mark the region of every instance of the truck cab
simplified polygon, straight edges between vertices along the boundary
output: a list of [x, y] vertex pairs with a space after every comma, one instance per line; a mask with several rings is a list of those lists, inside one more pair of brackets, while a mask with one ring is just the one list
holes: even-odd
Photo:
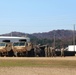
[[8, 55], [8, 51], [9, 53], [12, 49], [12, 43], [8, 42], [0, 42], [0, 55], [3, 56], [7, 56]]
[[28, 52], [32, 49], [32, 44], [24, 41], [20, 41], [18, 42], [14, 42], [12, 46], [13, 51], [15, 56], [28, 56]]
[[25, 56], [27, 51], [26, 46], [26, 42], [20, 41], [18, 42], [14, 42], [12, 46], [13, 51], [15, 56]]

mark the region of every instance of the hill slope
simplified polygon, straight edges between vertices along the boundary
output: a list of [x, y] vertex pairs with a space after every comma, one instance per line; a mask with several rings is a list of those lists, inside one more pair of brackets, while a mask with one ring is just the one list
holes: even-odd
[[[54, 30], [52, 31], [40, 33], [35, 33], [31, 34], [19, 32], [13, 32], [5, 34], [1, 34], [4, 36], [11, 36], [12, 33], [12, 36], [27, 36], [31, 38], [36, 38], [43, 39], [47, 38], [45, 39], [53, 39], [55, 34], [56, 39], [64, 39], [73, 37], [73, 31], [71, 30]], [[76, 31], [75, 34], [76, 36]]]
[[[14, 31], [16, 32], [6, 33], [8, 34], [2, 34], [2, 36], [11, 36], [12, 33], [12, 36], [22, 36], [20, 37], [24, 36], [28, 36], [31, 40], [32, 43], [35, 44], [47, 44], [53, 46], [54, 44], [54, 34], [56, 39], [55, 41], [57, 42], [55, 43], [58, 48], [62, 46], [66, 47], [71, 44], [73, 44], [73, 31], [71, 30], [55, 30], [51, 31], [42, 33], [35, 33], [31, 34], [19, 32]], [[75, 34], [76, 36], [76, 31]]]

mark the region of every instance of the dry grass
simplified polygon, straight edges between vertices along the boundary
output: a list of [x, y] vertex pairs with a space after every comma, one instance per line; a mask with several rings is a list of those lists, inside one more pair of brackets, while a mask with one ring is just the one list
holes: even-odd
[[0, 75], [76, 75], [76, 57], [63, 57], [61, 58], [62, 57], [50, 58], [16, 58], [12, 57], [12, 58], [7, 57], [9, 58], [4, 57], [2, 58], [0, 58]]

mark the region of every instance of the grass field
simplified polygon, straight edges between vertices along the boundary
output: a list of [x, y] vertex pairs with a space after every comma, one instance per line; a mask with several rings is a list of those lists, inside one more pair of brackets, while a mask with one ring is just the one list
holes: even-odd
[[3, 57], [1, 58], [0, 56], [0, 72], [1, 74], [0, 75], [2, 74], [3, 75], [10, 75], [11, 72], [11, 75], [76, 75], [76, 57], [52, 57], [54, 58], [50, 57], [48, 58], [44, 58], [40, 57], [42, 58], [37, 57], [29, 58], [25, 57], [27, 58], [23, 57], [25, 58], [20, 57], [20, 58], [15, 57], [17, 58], [11, 57], [12, 58], [8, 57]]
[[15, 67], [17, 66], [20, 67], [18, 66], [22, 67], [20, 66], [25, 67], [49, 67], [62, 68], [62, 67], [67, 68], [76, 68], [76, 60], [72, 60], [72, 58], [68, 58], [64, 57], [66, 58], [63, 57], [61, 58], [21, 58], [19, 59], [15, 58], [17, 59], [13, 58], [8, 59], [10, 58], [6, 58], [0, 59], [0, 67]]

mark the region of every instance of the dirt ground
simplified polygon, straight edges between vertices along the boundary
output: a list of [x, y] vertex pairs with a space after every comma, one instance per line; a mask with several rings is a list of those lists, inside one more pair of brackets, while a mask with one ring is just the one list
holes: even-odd
[[76, 75], [76, 69], [72, 69], [74, 68], [70, 69], [66, 68], [65, 69], [63, 68], [59, 68], [61, 69], [57, 68], [41, 68], [29, 67], [30, 68], [26, 67], [12, 67], [6, 68], [8, 67], [3, 67], [1, 68], [0, 69], [0, 75]]
[[[47, 68], [41, 67], [0, 67], [0, 75], [76, 75], [76, 68], [51, 68], [45, 67]], [[22, 58], [19, 58], [15, 57], [17, 58], [11, 57], [13, 58], [7, 57], [3, 57], [1, 58], [0, 56], [0, 59], [12, 59], [10, 60], [17, 59], [30, 59], [30, 60], [34, 59], [39, 60], [37, 59], [48, 60], [76, 60], [76, 57], [63, 57], [61, 58], [62, 57], [48, 58], [35, 58], [37, 57], [33, 58], [24, 58], [20, 57]]]

